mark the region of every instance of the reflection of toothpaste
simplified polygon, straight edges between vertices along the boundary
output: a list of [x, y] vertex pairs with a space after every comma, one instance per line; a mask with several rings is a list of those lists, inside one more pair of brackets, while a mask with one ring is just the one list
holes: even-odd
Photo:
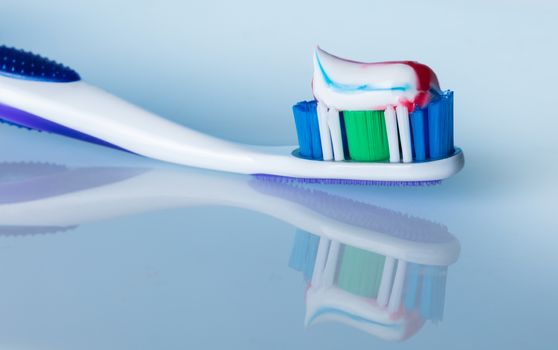
[[317, 47], [314, 57], [313, 92], [316, 99], [329, 107], [339, 110], [383, 110], [388, 106], [405, 105], [412, 111], [414, 104], [424, 107], [433, 96], [441, 93], [438, 81], [434, 72], [427, 66], [416, 62], [408, 61], [372, 63], [364, 63], [346, 60], [330, 54]]

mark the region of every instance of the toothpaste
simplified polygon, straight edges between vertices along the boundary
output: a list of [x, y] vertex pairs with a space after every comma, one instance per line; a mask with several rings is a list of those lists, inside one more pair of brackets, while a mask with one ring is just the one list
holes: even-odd
[[442, 94], [436, 75], [428, 66], [412, 61], [399, 61], [372, 63], [365, 63], [347, 60], [332, 55], [318, 47], [315, 52], [314, 59], [314, 71], [312, 84], [314, 97], [328, 107], [343, 111], [384, 110], [389, 106], [404, 105], [411, 111], [417, 106], [424, 107], [435, 96]]

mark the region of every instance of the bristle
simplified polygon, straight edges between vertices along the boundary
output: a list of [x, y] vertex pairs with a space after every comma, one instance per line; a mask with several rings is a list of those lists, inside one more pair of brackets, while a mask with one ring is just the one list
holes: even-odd
[[389, 152], [386, 129], [383, 111], [344, 111], [343, 113], [349, 150], [350, 159], [358, 161], [383, 161], [389, 159]]
[[396, 163], [400, 162], [401, 156], [400, 157], [399, 136], [396, 115], [394, 108], [392, 106], [388, 106], [385, 111], [384, 114], [388, 144], [389, 152], [390, 156], [389, 159], [391, 163]]
[[423, 186], [432, 186], [441, 184], [442, 180], [405, 181], [387, 181], [365, 180], [338, 179], [320, 178], [303, 178], [291, 177], [267, 174], [253, 174], [254, 177], [265, 180], [283, 183], [296, 183], [319, 184], [349, 185], [383, 186], [388, 187], [410, 186], [414, 187]]
[[293, 107], [300, 149], [299, 153], [302, 157], [320, 160], [350, 160], [364, 162], [377, 162], [384, 161], [409, 163], [415, 161], [424, 161], [440, 159], [450, 156], [454, 152], [453, 129], [453, 92], [449, 90], [437, 95], [425, 106], [415, 106], [411, 114], [406, 105], [387, 106], [385, 110], [339, 111], [332, 109], [317, 101], [300, 102]]
[[317, 116], [320, 138], [321, 147], [322, 151], [322, 159], [327, 161], [329, 160], [333, 160], [333, 156], [332, 141], [330, 133], [330, 129], [328, 125], [328, 108], [324, 105], [318, 101], [317, 106]]
[[344, 245], [340, 261], [336, 283], [340, 288], [353, 294], [370, 298], [377, 298], [385, 262], [385, 256], [373, 252], [350, 246]]
[[397, 118], [400, 140], [402, 159], [403, 162], [406, 163], [412, 162], [412, 147], [411, 138], [410, 125], [408, 111], [407, 107], [403, 106], [397, 106], [396, 109]]
[[416, 108], [411, 114], [410, 119], [411, 123], [413, 146], [413, 152], [414, 160], [419, 161], [424, 161], [429, 157], [427, 153], [428, 138], [427, 117], [427, 109]]
[[320, 237], [311, 233], [298, 229], [297, 228], [289, 262], [289, 267], [302, 272], [305, 281], [311, 281], [312, 277]]
[[343, 139], [340, 112], [332, 108], [328, 109], [328, 126], [330, 130], [331, 139], [334, 158], [335, 161], [340, 161], [345, 160], [345, 155]]
[[384, 269], [382, 273], [382, 279], [380, 284], [380, 288], [378, 293], [377, 302], [379, 306], [386, 306], [389, 300], [389, 296], [391, 293], [391, 289], [394, 276], [395, 273], [396, 259], [392, 257], [387, 257], [384, 265]]
[[324, 268], [323, 275], [323, 285], [333, 285], [338, 275], [338, 262], [342, 253], [342, 245], [339, 241], [335, 240], [331, 240], [329, 247], [326, 264]]
[[326, 266], [329, 249], [331, 241], [329, 238], [322, 236], [319, 239], [314, 266], [312, 274], [311, 284], [317, 287], [319, 285], [323, 282], [323, 278], [324, 272]]
[[453, 139], [453, 92], [447, 90], [438, 100], [431, 102], [428, 106], [428, 124], [429, 154], [431, 159], [439, 159], [445, 157], [454, 152]]
[[416, 108], [410, 116], [413, 140], [414, 161], [421, 161], [444, 158], [450, 155], [454, 152], [453, 133], [453, 92], [448, 90], [431, 102], [424, 108]]
[[302, 101], [293, 106], [293, 111], [297, 133], [299, 144], [299, 152], [302, 157], [320, 160], [322, 159], [322, 148], [320, 138], [320, 133], [317, 112], [317, 101]]
[[417, 309], [423, 319], [435, 321], [440, 321], [443, 317], [445, 298], [446, 283], [447, 277], [447, 267], [443, 266], [431, 266], [411, 263], [409, 265], [405, 290], [404, 303], [405, 309], [409, 312]]

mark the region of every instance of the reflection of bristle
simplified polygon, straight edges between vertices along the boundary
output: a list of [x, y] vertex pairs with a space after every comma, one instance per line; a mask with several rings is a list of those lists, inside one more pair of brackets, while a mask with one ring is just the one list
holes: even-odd
[[348, 293], [369, 299], [379, 306], [396, 315], [402, 312], [409, 314], [415, 312], [424, 320], [441, 321], [444, 310], [447, 267], [426, 265], [411, 263], [352, 246], [347, 245], [303, 231], [297, 231], [289, 263], [290, 268], [303, 272], [304, 278], [311, 286], [318, 288], [328, 288], [334, 285]]
[[369, 251], [347, 245], [343, 245], [342, 252], [338, 266], [336, 284], [342, 289], [356, 295], [371, 298], [376, 298], [380, 287], [382, 272], [384, 268], [385, 256]]
[[310, 281], [312, 278], [312, 274], [314, 269], [314, 265], [320, 237], [305, 231], [297, 229], [289, 262], [289, 266], [295, 270], [302, 272], [305, 281]]
[[405, 310], [410, 311], [417, 310], [424, 319], [428, 319], [434, 321], [441, 321], [443, 316], [445, 299], [445, 294], [447, 275], [447, 267], [443, 266], [431, 266], [416, 264], [409, 264], [409, 271], [407, 276], [404, 302]]

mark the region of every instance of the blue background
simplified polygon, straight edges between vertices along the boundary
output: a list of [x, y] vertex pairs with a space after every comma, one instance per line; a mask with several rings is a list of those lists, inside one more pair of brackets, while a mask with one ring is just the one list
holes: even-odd
[[[412, 59], [426, 63], [437, 72], [442, 87], [455, 90], [455, 143], [466, 151], [466, 169], [440, 186], [428, 189], [330, 188], [361, 199], [372, 200], [447, 225], [462, 243], [462, 256], [449, 272], [445, 321], [436, 326], [428, 325], [407, 343], [391, 344], [344, 326], [328, 324], [305, 330], [302, 326], [304, 306], [302, 280], [286, 266], [294, 228], [274, 219], [238, 209], [216, 208], [179, 209], [84, 225], [71, 234], [20, 239], [3, 237], [0, 243], [0, 273], [3, 285], [0, 289], [0, 345], [4, 348], [133, 349], [201, 347], [214, 348], [324, 348], [359, 347], [453, 349], [487, 348], [554, 349], [558, 286], [556, 210], [558, 163], [556, 97], [558, 50], [556, 44], [558, 5], [550, 1], [280, 1], [48, 1], [1, 0], [0, 43], [37, 52], [73, 67], [87, 80], [152, 111], [196, 129], [231, 140], [263, 144], [295, 144], [296, 138], [290, 108], [293, 103], [311, 97], [312, 51], [317, 44], [337, 55], [365, 61]], [[45, 135], [0, 125], [0, 161], [46, 161], [75, 165], [124, 164], [156, 164], [148, 160], [52, 135]], [[223, 289], [233, 304], [215, 302]]]

